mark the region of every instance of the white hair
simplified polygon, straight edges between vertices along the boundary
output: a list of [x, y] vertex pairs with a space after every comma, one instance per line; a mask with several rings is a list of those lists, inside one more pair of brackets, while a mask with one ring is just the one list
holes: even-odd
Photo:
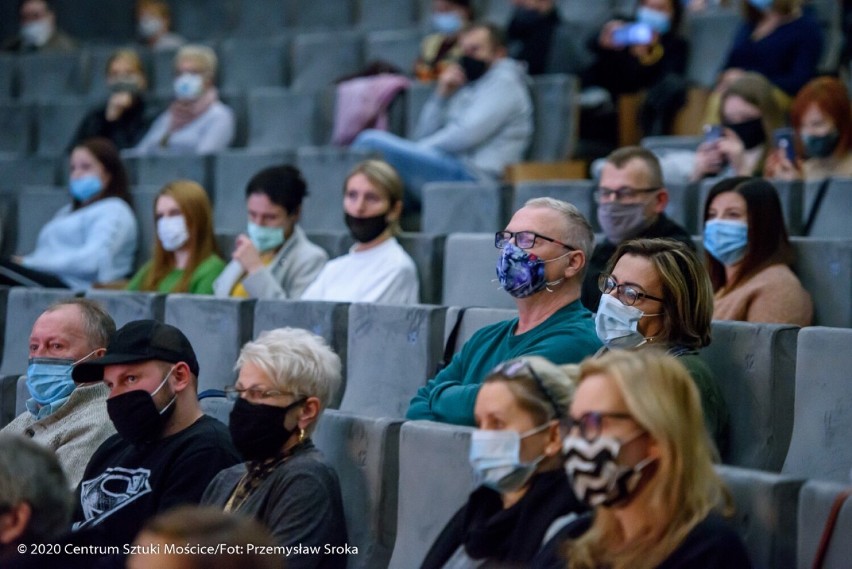
[[523, 207], [547, 208], [555, 211], [563, 215], [565, 226], [565, 239], [568, 244], [583, 252], [587, 262], [591, 256], [594, 245], [594, 233], [589, 223], [576, 206], [568, 202], [549, 197], [539, 197], [530, 199], [525, 203]]
[[203, 68], [203, 76], [212, 81], [215, 77], [217, 72], [218, 60], [214, 50], [208, 46], [197, 44], [190, 44], [182, 47], [177, 51], [174, 61], [176, 68], [180, 61], [185, 59], [199, 62]]

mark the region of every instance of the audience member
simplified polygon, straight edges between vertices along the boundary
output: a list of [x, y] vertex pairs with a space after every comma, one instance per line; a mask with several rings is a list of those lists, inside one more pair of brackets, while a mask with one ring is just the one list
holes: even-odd
[[247, 231], [237, 237], [231, 261], [213, 284], [215, 296], [266, 299], [299, 299], [307, 287], [317, 276], [328, 259], [326, 252], [310, 241], [299, 224], [303, 200], [308, 193], [306, 183], [299, 169], [289, 165], [265, 168], [253, 176], [246, 187]]
[[397, 172], [388, 164], [379, 160], [368, 160], [356, 166], [346, 178], [343, 191], [343, 205], [346, 223], [355, 242], [348, 254], [329, 261], [301, 296], [302, 300], [327, 300], [357, 302], [376, 302], [398, 304], [411, 304], [419, 302], [419, 282], [416, 266], [393, 235], [397, 232], [403, 205], [403, 184]]
[[802, 0], [740, 0], [745, 18], [736, 34], [725, 62], [717, 88], [718, 93], [724, 92], [728, 86], [745, 72], [755, 72], [765, 76], [775, 89], [775, 96], [784, 107], [807, 82], [815, 76], [823, 45], [823, 35], [820, 26], [812, 16], [802, 11]]
[[465, 425], [475, 425], [474, 406], [482, 381], [499, 362], [530, 355], [539, 355], [558, 364], [575, 363], [598, 349], [601, 345], [594, 332], [594, 325], [591, 315], [580, 302], [581, 288], [594, 237], [589, 223], [572, 204], [550, 198], [536, 198], [529, 201], [515, 213], [504, 231], [496, 232], [494, 245], [502, 251], [497, 263], [497, 276], [502, 288], [517, 300], [518, 317], [482, 328], [469, 339], [446, 367], [416, 393], [410, 404], [407, 414], [408, 419], [423, 419]]
[[784, 124], [785, 118], [773, 95], [771, 86], [765, 78], [755, 73], [746, 73], [734, 80], [722, 95], [720, 103], [722, 132], [720, 136], [707, 140], [700, 145], [694, 156], [691, 180], [696, 181], [708, 176], [743, 176], [760, 175], [763, 170], [763, 164], [769, 150], [773, 131]]
[[94, 137], [103, 137], [112, 141], [118, 149], [126, 149], [136, 145], [148, 129], [153, 119], [150, 106], [146, 100], [147, 81], [141, 59], [135, 51], [128, 49], [118, 49], [108, 59], [106, 70], [106, 82], [110, 92], [107, 102], [90, 111], [81, 122], [71, 142], [72, 148], [86, 139]]
[[212, 208], [206, 192], [198, 183], [188, 180], [176, 180], [165, 185], [160, 191], [155, 203], [154, 216], [156, 232], [151, 259], [136, 273], [127, 286], [127, 290], [138, 290], [167, 292], [186, 292], [194, 294], [213, 294], [213, 283], [225, 267], [225, 263], [218, 254], [214, 235]]
[[688, 51], [688, 42], [678, 33], [683, 11], [681, 0], [639, 0], [633, 22], [615, 19], [605, 23], [592, 47], [596, 55], [596, 61], [582, 77], [584, 86], [597, 86], [606, 89], [614, 104], [620, 95], [648, 90], [640, 111], [641, 126], [645, 135], [661, 135], [669, 133], [675, 114], [686, 101], [686, 71]]
[[[217, 508], [183, 505], [158, 515], [147, 522], [133, 544], [136, 551], [128, 557], [126, 569], [284, 569], [283, 555], [267, 554], [265, 548], [274, 545], [267, 529], [254, 520], [242, 516], [226, 514]], [[179, 551], [187, 544], [200, 546], [198, 551]], [[223, 549], [223, 553], [207, 554], [200, 548]], [[173, 546], [174, 552], [169, 552], [169, 546]], [[248, 545], [256, 546], [248, 551]]]
[[787, 180], [804, 179], [809, 181], [835, 177], [852, 177], [852, 112], [849, 93], [842, 81], [833, 77], [819, 77], [806, 84], [793, 100], [790, 112], [792, 125], [795, 131], [798, 144], [797, 156], [802, 156], [791, 161], [784, 148], [777, 148], [766, 158], [765, 177]]
[[721, 181], [710, 190], [704, 206], [704, 245], [710, 278], [715, 292], [713, 319], [784, 323], [806, 326], [812, 324], [813, 310], [811, 298], [790, 268], [794, 256], [788, 238], [779, 198], [773, 186], [765, 180], [739, 177]]
[[177, 52], [175, 59], [174, 100], [164, 112], [154, 121], [149, 130], [133, 150], [135, 154], [172, 153], [210, 154], [227, 148], [233, 140], [235, 132], [235, 119], [233, 111], [220, 100], [214, 83], [217, 69], [217, 58], [212, 48], [202, 45], [186, 45]]
[[471, 494], [467, 502], [452, 518], [433, 544], [422, 565], [421, 569], [492, 566], [527, 566], [539, 550], [547, 536], [587, 509], [574, 495], [563, 465], [562, 440], [567, 433], [567, 420], [574, 387], [568, 373], [541, 357], [529, 356], [502, 363], [486, 377], [477, 396], [474, 410], [477, 429], [472, 435], [470, 459], [478, 487]]
[[598, 286], [599, 276], [621, 242], [636, 238], [672, 238], [693, 247], [691, 237], [685, 229], [668, 218], [664, 212], [669, 200], [669, 193], [665, 187], [660, 164], [655, 155], [648, 150], [640, 147], [632, 146], [616, 150], [605, 159], [595, 197], [598, 203], [597, 216], [605, 237], [603, 241], [597, 244], [588, 262], [588, 267], [582, 290], [582, 300], [585, 307], [592, 311], [597, 311], [601, 294]]
[[297, 546], [308, 551], [314, 547], [322, 549], [323, 554], [305, 553], [290, 555], [287, 559], [287, 568], [346, 568], [346, 555], [328, 555], [323, 548], [346, 545], [347, 533], [339, 481], [336, 473], [310, 438], [324, 409], [334, 399], [341, 386], [341, 361], [323, 339], [303, 329], [283, 328], [261, 333], [257, 340], [247, 343], [242, 349], [237, 364], [239, 375], [235, 386], [225, 391], [236, 402], [230, 414], [229, 427], [234, 444], [246, 462], [219, 472], [205, 491], [201, 502], [223, 507], [225, 511], [254, 517], [268, 527], [279, 546]]
[[77, 365], [72, 373], [75, 379], [102, 379], [111, 392], [107, 401], [107, 412], [117, 431], [98, 448], [89, 462], [77, 493], [73, 530], [88, 532], [90, 541], [104, 545], [122, 545], [130, 543], [148, 518], [179, 504], [199, 502], [205, 487], [218, 471], [239, 462], [239, 457], [223, 424], [203, 414], [197, 401], [198, 363], [190, 342], [178, 328], [152, 320], [141, 320], [128, 323], [112, 335], [104, 357]]
[[599, 276], [599, 287], [603, 294], [596, 316], [596, 332], [607, 349], [633, 349], [659, 346], [669, 354], [677, 357], [690, 373], [699, 391], [707, 429], [722, 457], [727, 450], [729, 435], [729, 413], [723, 394], [709, 367], [699, 355], [699, 350], [710, 343], [713, 308], [713, 289], [704, 266], [696, 253], [683, 243], [669, 239], [638, 239], [622, 243], [609, 261], [606, 272]]
[[699, 394], [683, 365], [676, 359], [649, 349], [635, 352], [615, 351], [581, 363], [580, 378], [571, 407], [570, 431], [563, 444], [567, 474], [578, 497], [595, 510], [564, 528], [545, 548], [533, 566], [545, 568], [650, 567], [684, 568], [721, 567], [745, 569], [752, 567], [742, 540], [721, 514], [730, 514], [730, 496], [713, 466], [714, 453], [703, 423]]
[[506, 37], [509, 57], [526, 63], [529, 75], [540, 75], [547, 72], [547, 66], [550, 53], [553, 34], [560, 23], [560, 17], [554, 0], [512, 0], [513, 8], [506, 30]]
[[72, 203], [62, 207], [39, 232], [35, 250], [30, 254], [0, 262], [0, 284], [59, 287], [85, 289], [99, 283], [109, 283], [126, 278], [132, 271], [137, 244], [137, 224], [131, 206], [127, 174], [115, 146], [107, 139], [96, 138], [83, 141], [72, 150], [70, 157], [70, 180], [69, 187]]
[[532, 108], [528, 79], [522, 65], [506, 57], [505, 43], [501, 31], [491, 24], [471, 24], [460, 34], [459, 45], [463, 55], [458, 62], [447, 66], [439, 77], [435, 91], [425, 105], [420, 115], [414, 141], [406, 140], [387, 132], [376, 130], [367, 130], [358, 135], [352, 148], [380, 152], [386, 161], [395, 167], [404, 181], [408, 197], [416, 204], [422, 200], [422, 184], [435, 181], [499, 180], [503, 175], [505, 167], [522, 159], [532, 137]]
[[68, 482], [56, 457], [51, 451], [21, 436], [3, 433], [0, 437], [0, 563], [4, 566], [17, 557], [20, 552], [30, 553], [30, 549], [39, 544], [52, 544], [56, 538], [64, 532], [70, 519], [72, 502]]
[[38, 52], [66, 52], [71, 51], [77, 47], [76, 41], [58, 28], [52, 0], [19, 0], [18, 7], [20, 27], [19, 35], [8, 39], [3, 45], [2, 50], [21, 53]]
[[162, 0], [137, 0], [136, 13], [138, 24], [138, 33], [140, 40], [145, 46], [155, 50], [166, 50], [179, 48], [185, 44], [185, 39], [171, 31], [171, 11], [168, 3]]
[[470, 0], [431, 0], [432, 11], [430, 25], [433, 32], [425, 37], [421, 43], [420, 50], [414, 69], [416, 78], [422, 81], [436, 81], [449, 65], [456, 62], [462, 55], [458, 42], [460, 32], [473, 21], [473, 8]]
[[29, 359], [26, 384], [31, 397], [26, 402], [27, 410], [3, 428], [0, 432], [24, 435], [55, 452], [72, 489], [80, 482], [87, 463], [100, 444], [115, 432], [108, 418], [105, 402], [108, 390], [100, 381], [81, 376], [76, 385], [71, 376], [74, 366], [87, 359], [102, 356], [105, 351], [110, 335], [116, 331], [114, 321], [99, 303], [86, 298], [70, 298], [55, 302], [42, 313], [34, 323], [29, 339]]

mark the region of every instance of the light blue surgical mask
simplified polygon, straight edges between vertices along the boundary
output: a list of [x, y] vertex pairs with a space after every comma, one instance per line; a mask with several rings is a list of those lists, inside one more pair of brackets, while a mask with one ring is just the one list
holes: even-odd
[[69, 189], [73, 198], [80, 202], [86, 202], [100, 193], [103, 189], [103, 183], [100, 178], [95, 175], [85, 175], [75, 179], [71, 179], [69, 183]]
[[513, 492], [524, 486], [535, 472], [539, 464], [545, 455], [541, 455], [529, 463], [521, 461], [520, 455], [522, 439], [547, 429], [551, 423], [546, 423], [523, 433], [512, 430], [486, 430], [478, 429], [472, 433], [469, 457], [477, 486], [484, 486], [501, 493]]
[[249, 221], [247, 228], [248, 235], [255, 247], [258, 251], [263, 252], [275, 249], [281, 246], [285, 240], [283, 227], [268, 227], [259, 225]]
[[774, 0], [748, 0], [748, 3], [753, 7], [759, 10], [764, 11], [768, 10], [774, 2]]
[[97, 351], [93, 351], [79, 360], [60, 358], [30, 358], [28, 363], [26, 385], [31, 396], [40, 406], [49, 405], [69, 396], [76, 386], [72, 378], [72, 371], [74, 366], [88, 358]]
[[641, 6], [637, 9], [636, 18], [638, 22], [646, 24], [654, 31], [661, 35], [667, 33], [671, 28], [671, 19], [669, 15], [664, 12], [643, 6]]
[[431, 19], [432, 28], [437, 32], [448, 35], [454, 34], [460, 31], [463, 26], [462, 18], [457, 13], [451, 12], [438, 12], [432, 14]]
[[638, 347], [649, 341], [638, 330], [639, 321], [646, 316], [658, 316], [663, 313], [647, 314], [635, 307], [626, 305], [611, 294], [602, 294], [595, 318], [596, 335], [607, 348], [630, 349]]
[[724, 265], [732, 265], [740, 261], [745, 256], [748, 246], [748, 225], [740, 221], [720, 219], [714, 219], [706, 222], [704, 232], [704, 248], [710, 255]]
[[203, 77], [199, 74], [195, 73], [182, 73], [174, 79], [173, 87], [176, 98], [180, 100], [192, 100], [196, 99], [202, 94], [204, 85]]

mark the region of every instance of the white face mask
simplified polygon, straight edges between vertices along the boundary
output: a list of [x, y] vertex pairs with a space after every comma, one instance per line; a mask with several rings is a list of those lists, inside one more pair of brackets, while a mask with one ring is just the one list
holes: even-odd
[[646, 314], [641, 310], [632, 306], [627, 306], [610, 294], [602, 294], [595, 320], [596, 335], [606, 347], [625, 349], [635, 348], [645, 343], [647, 339], [638, 331], [638, 322], [645, 316], [658, 316], [663, 313]]
[[166, 251], [173, 252], [179, 249], [188, 241], [189, 236], [185, 218], [181, 215], [176, 216], [162, 217], [157, 221], [157, 235], [163, 247]]
[[140, 19], [138, 27], [139, 34], [144, 38], [149, 38], [159, 35], [164, 29], [164, 22], [159, 18], [151, 16], [145, 16]]
[[478, 429], [472, 433], [469, 460], [474, 471], [476, 484], [490, 488], [501, 493], [515, 491], [524, 486], [535, 472], [538, 465], [544, 457], [544, 453], [528, 464], [520, 460], [521, 443], [522, 439], [547, 429], [551, 423], [546, 423], [524, 433], [519, 433], [513, 430], [486, 430]]
[[43, 19], [23, 24], [20, 31], [23, 42], [28, 45], [36, 47], [41, 47], [46, 44], [53, 32], [53, 28], [50, 21], [45, 18]]
[[174, 92], [177, 99], [182, 100], [193, 100], [197, 98], [202, 94], [204, 85], [203, 77], [199, 74], [195, 73], [183, 73], [175, 78], [173, 85]]

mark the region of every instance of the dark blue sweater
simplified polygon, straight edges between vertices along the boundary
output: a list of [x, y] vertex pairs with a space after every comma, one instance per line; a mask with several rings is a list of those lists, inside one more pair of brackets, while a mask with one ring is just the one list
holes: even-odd
[[818, 62], [822, 53], [823, 33], [818, 23], [810, 16], [806, 14], [801, 17], [780, 26], [767, 36], [757, 41], [751, 39], [755, 26], [749, 23], [744, 23], [737, 32], [724, 68], [739, 68], [760, 73], [776, 86], [793, 97], [802, 86], [815, 76]]

